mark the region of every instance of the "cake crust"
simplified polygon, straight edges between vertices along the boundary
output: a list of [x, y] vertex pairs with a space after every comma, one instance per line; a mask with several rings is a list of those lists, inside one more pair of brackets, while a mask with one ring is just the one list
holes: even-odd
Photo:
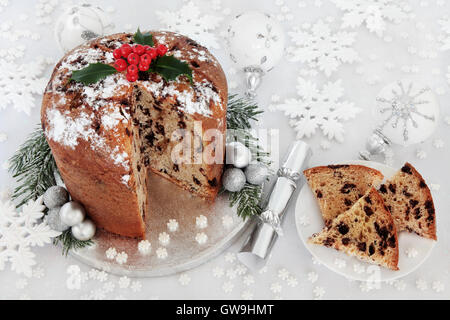
[[[206, 49], [187, 37], [169, 32], [152, 32], [155, 45], [164, 44], [168, 47], [168, 54], [188, 63], [193, 71], [193, 85], [182, 76], [176, 81], [165, 81], [157, 74], [140, 74], [139, 80], [133, 84], [127, 81], [124, 74], [118, 73], [91, 85], [85, 85], [69, 81], [73, 71], [82, 69], [91, 63], [102, 63], [113, 64], [114, 60], [112, 52], [124, 43], [133, 43], [132, 34], [122, 33], [95, 39], [88, 43], [80, 46], [67, 53], [56, 66], [44, 93], [41, 111], [41, 123], [61, 175], [73, 199], [82, 203], [98, 227], [117, 234], [133, 237], [145, 237], [145, 226], [140, 212], [132, 163], [133, 148], [131, 104], [133, 100], [134, 85], [152, 95], [155, 99], [177, 106], [177, 113], [188, 115], [201, 122], [203, 132], [209, 129], [216, 129], [225, 134], [226, 127], [227, 85], [224, 73], [219, 63]], [[208, 187], [202, 196], [213, 200], [219, 191], [223, 164], [216, 163], [208, 166], [204, 173], [209, 179], [216, 179], [217, 185]]]

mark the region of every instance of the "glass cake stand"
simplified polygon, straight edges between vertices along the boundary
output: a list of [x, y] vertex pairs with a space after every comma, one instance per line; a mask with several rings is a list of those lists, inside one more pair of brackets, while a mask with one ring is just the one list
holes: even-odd
[[[71, 250], [70, 254], [80, 261], [90, 266], [118, 275], [125, 275], [131, 277], [153, 277], [169, 275], [190, 269], [206, 262], [221, 253], [243, 234], [250, 221], [243, 221], [236, 213], [236, 209], [229, 206], [228, 196], [225, 194], [219, 195], [215, 202], [211, 203], [196, 197], [155, 174], [151, 174], [149, 181], [150, 189], [149, 203], [151, 214], [146, 217], [147, 233], [147, 239], [151, 244], [151, 250], [148, 254], [144, 254], [139, 251], [138, 246], [140, 240], [118, 236], [103, 230], [97, 230], [94, 240], [94, 245], [79, 250]], [[125, 252], [127, 256], [126, 262], [121, 263], [120, 259], [109, 259], [105, 252], [110, 248], [115, 248], [118, 253]], [[169, 230], [168, 223], [171, 218], [178, 222], [178, 229], [174, 231]], [[207, 223], [202, 219], [197, 223], [197, 218], [202, 215], [207, 218]], [[162, 233], [167, 233], [171, 240], [167, 243], [167, 235]]]

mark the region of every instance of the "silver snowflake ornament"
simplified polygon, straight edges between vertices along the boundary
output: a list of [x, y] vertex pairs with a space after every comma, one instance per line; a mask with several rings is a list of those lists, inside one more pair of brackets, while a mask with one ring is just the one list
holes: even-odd
[[321, 70], [328, 78], [342, 63], [352, 63], [359, 60], [358, 54], [352, 47], [355, 41], [356, 33], [343, 31], [333, 33], [329, 24], [319, 19], [311, 28], [298, 27], [289, 32], [287, 32], [295, 46], [287, 48], [289, 58], [293, 61], [299, 61], [306, 64], [311, 68]]
[[290, 124], [297, 133], [297, 139], [309, 138], [316, 133], [317, 129], [321, 130], [324, 136], [330, 140], [334, 139], [339, 142], [344, 142], [344, 127], [343, 122], [353, 118], [362, 110], [354, 106], [351, 102], [341, 100], [344, 93], [341, 82], [341, 80], [326, 83], [320, 90], [315, 83], [300, 77], [298, 79], [297, 90], [299, 97], [298, 99], [287, 99], [281, 104], [276, 104], [271, 107], [272, 111], [277, 110], [282, 111], [290, 120]]

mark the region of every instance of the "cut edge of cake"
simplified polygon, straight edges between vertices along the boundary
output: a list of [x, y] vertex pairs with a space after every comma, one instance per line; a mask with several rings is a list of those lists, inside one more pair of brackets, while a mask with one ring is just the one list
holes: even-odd
[[337, 250], [358, 258], [363, 261], [380, 265], [388, 268], [392, 270], [399, 270], [398, 265], [399, 256], [397, 231], [392, 216], [386, 208], [382, 198], [375, 188], [372, 188], [347, 211], [335, 218], [330, 226], [326, 227], [321, 231], [312, 235], [308, 240], [308, 243], [331, 247]]
[[330, 225], [334, 219], [340, 214], [351, 208], [355, 202], [359, 199], [372, 187], [377, 188], [384, 178], [383, 174], [378, 170], [361, 165], [348, 164], [340, 165], [318, 166], [305, 170], [304, 174], [309, 185], [318, 203], [324, 222], [326, 226]]
[[391, 178], [381, 185], [379, 191], [388, 209], [393, 217], [399, 232], [405, 230], [419, 235], [428, 239], [437, 240], [436, 231], [436, 220], [434, 202], [429, 188], [421, 175], [410, 163], [406, 162], [402, 168]]

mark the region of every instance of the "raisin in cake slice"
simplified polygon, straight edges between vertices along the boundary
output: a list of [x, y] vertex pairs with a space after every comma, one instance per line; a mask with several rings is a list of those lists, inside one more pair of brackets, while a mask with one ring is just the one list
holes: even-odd
[[430, 190], [422, 177], [411, 164], [406, 163], [394, 176], [381, 186], [379, 190], [387, 207], [390, 211], [394, 219], [398, 232], [405, 230], [413, 232], [423, 237], [436, 240], [436, 227], [435, 210]]
[[305, 170], [304, 173], [309, 185], [317, 200], [326, 226], [329, 226], [335, 217], [346, 211], [373, 186], [376, 187], [381, 183], [384, 177], [380, 171], [360, 165], [330, 165], [316, 167]]
[[334, 248], [335, 249], [357, 257], [361, 260], [387, 267], [393, 270], [398, 270], [398, 242], [395, 224], [391, 215], [386, 209], [382, 198], [378, 192], [373, 187], [347, 211], [341, 214], [333, 220], [330, 226], [325, 228], [320, 232], [313, 235], [308, 242]]

